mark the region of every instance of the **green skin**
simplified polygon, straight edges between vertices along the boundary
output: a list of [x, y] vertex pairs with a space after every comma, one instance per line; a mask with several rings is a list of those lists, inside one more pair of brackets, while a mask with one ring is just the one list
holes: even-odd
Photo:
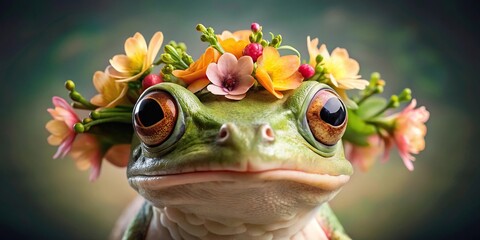
[[[297, 214], [309, 215], [308, 219], [316, 219], [329, 239], [349, 239], [327, 203], [348, 180], [353, 171], [351, 164], [345, 159], [341, 140], [331, 147], [320, 143], [312, 136], [305, 118], [306, 110], [313, 96], [320, 90], [329, 88], [325, 85], [311, 81], [307, 81], [295, 90], [287, 91], [282, 99], [277, 99], [265, 90], [250, 90], [245, 98], [239, 101], [234, 101], [208, 93], [198, 97], [177, 84], [165, 83], [157, 85], [147, 90], [144, 94], [157, 90], [169, 92], [177, 100], [178, 116], [175, 128], [166, 141], [155, 147], [149, 147], [136, 138], [133, 143], [133, 154], [127, 170], [130, 185], [148, 201], [130, 224], [124, 236], [125, 239], [144, 237], [166, 232], [175, 237], [172, 229], [157, 224], [156, 231], [153, 226], [164, 213], [161, 209], [168, 207], [176, 209], [183, 213], [191, 213], [198, 217], [223, 223], [233, 221], [243, 222], [245, 226], [263, 226], [288, 219]], [[268, 206], [254, 211], [248, 211], [260, 204]], [[277, 237], [279, 233], [273, 232], [271, 236]], [[227, 239], [231, 238], [235, 239], [235, 235], [228, 235]]]

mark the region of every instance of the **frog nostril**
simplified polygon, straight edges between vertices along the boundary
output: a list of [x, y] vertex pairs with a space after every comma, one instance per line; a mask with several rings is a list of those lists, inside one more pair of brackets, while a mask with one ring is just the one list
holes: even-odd
[[220, 129], [218, 136], [218, 140], [220, 141], [224, 141], [228, 139], [229, 135], [230, 135], [229, 132], [227, 125], [223, 125]]
[[261, 137], [261, 139], [266, 141], [271, 142], [275, 140], [275, 135], [273, 130], [270, 125], [266, 124], [262, 124], [259, 129]]

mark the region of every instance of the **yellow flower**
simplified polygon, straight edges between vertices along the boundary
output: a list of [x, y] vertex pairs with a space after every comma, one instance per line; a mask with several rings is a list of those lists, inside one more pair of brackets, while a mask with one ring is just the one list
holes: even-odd
[[358, 75], [359, 71], [359, 65], [357, 61], [349, 57], [347, 50], [343, 48], [335, 48], [330, 56], [325, 44], [322, 44], [320, 48], [317, 48], [318, 44], [318, 39], [316, 38], [310, 41], [310, 37], [307, 37], [307, 45], [310, 58], [309, 64], [314, 67], [316, 64], [315, 59], [317, 55], [321, 55], [323, 58], [323, 65], [327, 72], [327, 76], [334, 88], [345, 89], [363, 89], [370, 83], [366, 80], [362, 79], [360, 75]]
[[298, 71], [300, 64], [300, 60], [298, 56], [293, 55], [283, 56], [281, 57], [277, 50], [273, 46], [264, 48], [262, 56], [259, 57], [257, 61], [257, 68], [255, 77], [260, 84], [268, 91], [278, 98], [282, 98], [283, 94], [279, 91], [283, 91], [297, 88], [303, 80], [303, 76]]
[[220, 57], [220, 53], [211, 47], [206, 49], [205, 53], [201, 55], [199, 59], [190, 65], [187, 69], [183, 70], [174, 70], [173, 73], [174, 76], [184, 81], [188, 85], [188, 89], [193, 92], [196, 92], [206, 87], [210, 82], [206, 76], [206, 72], [207, 68], [210, 63], [216, 63]]
[[119, 81], [125, 82], [137, 80], [141, 76], [151, 67], [162, 44], [163, 40], [163, 36], [162, 32], [156, 32], [150, 40], [148, 47], [142, 34], [137, 33], [132, 37], [128, 38], [125, 43], [125, 51], [126, 55], [124, 54], [115, 55], [110, 61], [111, 65], [107, 67], [106, 72], [108, 74]]
[[249, 30], [241, 30], [233, 33], [226, 31], [222, 32], [222, 34], [217, 36], [218, 41], [221, 46], [225, 51], [226, 52], [232, 53], [237, 59], [243, 56], [243, 49], [250, 43], [249, 41], [249, 37], [252, 32]]
[[127, 83], [118, 82], [107, 74], [101, 71], [96, 71], [93, 77], [93, 82], [96, 89], [99, 93], [91, 99], [91, 103], [101, 107], [114, 107], [118, 105], [124, 105], [131, 104], [125, 96], [128, 89]]

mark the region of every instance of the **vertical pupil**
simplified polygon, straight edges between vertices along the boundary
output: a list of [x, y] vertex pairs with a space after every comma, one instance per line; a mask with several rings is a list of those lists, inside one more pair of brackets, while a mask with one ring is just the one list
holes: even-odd
[[158, 103], [158, 102], [152, 99], [147, 98], [142, 101], [138, 107], [136, 113], [138, 120], [142, 123], [144, 127], [148, 127], [153, 125], [158, 122], [164, 118], [164, 114], [162, 109]]
[[335, 97], [329, 98], [326, 102], [320, 112], [320, 118], [324, 121], [334, 126], [338, 126], [340, 125], [344, 122], [346, 115], [345, 109], [343, 105], [339, 99]]

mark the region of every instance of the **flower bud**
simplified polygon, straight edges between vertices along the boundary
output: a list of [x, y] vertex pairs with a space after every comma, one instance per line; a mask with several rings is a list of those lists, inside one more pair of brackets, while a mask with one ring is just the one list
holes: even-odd
[[73, 81], [71, 80], [67, 80], [65, 83], [65, 88], [70, 91], [74, 91], [75, 89], [75, 85]]
[[244, 56], [249, 56], [252, 58], [253, 62], [256, 62], [259, 56], [260, 57], [263, 53], [263, 48], [261, 44], [257, 43], [250, 43], [244, 48], [243, 53]]
[[323, 56], [319, 54], [318, 54], [315, 59], [316, 63], [318, 64], [322, 62], [323, 60]]
[[77, 133], [83, 133], [85, 130], [85, 128], [83, 124], [79, 122], [77, 123], [75, 123], [73, 127], [74, 131]]
[[200, 40], [203, 42], [208, 42], [208, 37], [205, 35], [201, 35]]
[[298, 70], [302, 75], [305, 79], [311, 78], [315, 73], [315, 69], [311, 66], [308, 64], [302, 64], [299, 68]]
[[399, 101], [410, 101], [412, 98], [411, 94], [411, 90], [409, 88], [405, 88], [399, 95]]
[[251, 28], [252, 32], [256, 33], [260, 31], [261, 29], [261, 27], [258, 23], [254, 22], [251, 24]]
[[169, 64], [173, 63], [175, 62], [171, 55], [167, 53], [162, 53], [160, 57], [162, 62]]
[[196, 30], [201, 32], [205, 32], [206, 30], [205, 26], [203, 24], [199, 24], [196, 26]]
[[142, 81], [142, 89], [144, 90], [152, 86], [160, 83], [164, 81], [163, 80], [161, 76], [156, 74], [148, 74]]
[[94, 111], [90, 112], [90, 117], [93, 119], [99, 119], [101, 117], [101, 113], [98, 111]]

